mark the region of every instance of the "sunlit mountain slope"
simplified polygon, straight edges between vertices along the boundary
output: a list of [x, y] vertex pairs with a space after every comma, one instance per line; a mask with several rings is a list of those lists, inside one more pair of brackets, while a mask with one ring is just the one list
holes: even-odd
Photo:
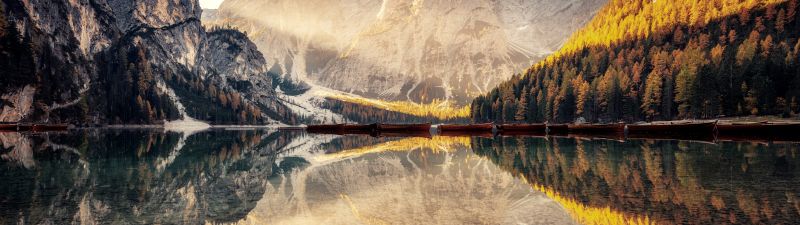
[[295, 1], [279, 0], [260, 1], [252, 0], [226, 0], [217, 11], [216, 21], [203, 21], [208, 26], [232, 26], [247, 32], [257, 43], [271, 65], [272, 72], [288, 82], [310, 82], [326, 87], [375, 99], [424, 103], [447, 100], [457, 106], [464, 106], [474, 97], [489, 90], [502, 81], [556, 50], [571, 33], [588, 21], [605, 0], [531, 1], [503, 0], [499, 1], [479, 0], [420, 0], [410, 1], [376, 0]]
[[700, 25], [705, 25], [719, 18], [732, 15], [761, 6], [783, 2], [787, 0], [713, 0], [709, 1], [683, 0], [663, 1], [613, 0], [606, 5], [593, 20], [572, 35], [560, 50], [547, 59], [551, 60], [565, 54], [574, 52], [590, 46], [608, 46], [616, 42], [646, 37], [650, 35], [673, 27], [677, 24]]
[[745, 116], [770, 115], [796, 118], [800, 111], [800, 40], [800, 27], [797, 0], [729, 1], [683, 1], [613, 0], [585, 28], [577, 32], [564, 47], [546, 60], [533, 66], [523, 75], [514, 78], [475, 100], [472, 105], [472, 118], [476, 121], [572, 122], [581, 119], [591, 122], [634, 122], [646, 120], [705, 119], [727, 116]]

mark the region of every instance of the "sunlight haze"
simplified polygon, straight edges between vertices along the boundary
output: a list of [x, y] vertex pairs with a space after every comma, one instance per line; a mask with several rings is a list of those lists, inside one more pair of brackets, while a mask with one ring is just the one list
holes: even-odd
[[232, 224], [236, 225], [441, 224], [617, 225], [800, 224], [800, 34], [800, 0], [0, 0], [0, 224]]
[[200, 4], [202, 8], [209, 9], [217, 9], [219, 6], [224, 0], [200, 0]]

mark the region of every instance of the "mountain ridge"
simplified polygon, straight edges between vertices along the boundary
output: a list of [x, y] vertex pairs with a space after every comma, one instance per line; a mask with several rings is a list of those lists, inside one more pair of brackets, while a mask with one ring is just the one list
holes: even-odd
[[[476, 95], [484, 92], [512, 74], [521, 71], [535, 61], [557, 48], [570, 32], [587, 21], [604, 0], [556, 2], [538, 1], [503, 1], [493, 2], [478, 0], [455, 3], [443, 1], [354, 1], [314, 2], [306, 3], [319, 6], [311, 9], [289, 1], [275, 1], [227, 0], [217, 9], [218, 21], [209, 24], [235, 27], [248, 32], [262, 49], [271, 49], [265, 53], [272, 63], [271, 71], [291, 82], [310, 82], [344, 92], [384, 101], [410, 101], [416, 103], [427, 103], [445, 100], [462, 107]], [[527, 35], [534, 35], [543, 41], [534, 43]]]

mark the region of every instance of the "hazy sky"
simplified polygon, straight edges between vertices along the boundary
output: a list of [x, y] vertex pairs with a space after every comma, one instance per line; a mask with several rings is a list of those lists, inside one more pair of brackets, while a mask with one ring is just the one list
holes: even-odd
[[212, 9], [216, 9], [224, 0], [200, 0], [200, 4], [202, 8]]

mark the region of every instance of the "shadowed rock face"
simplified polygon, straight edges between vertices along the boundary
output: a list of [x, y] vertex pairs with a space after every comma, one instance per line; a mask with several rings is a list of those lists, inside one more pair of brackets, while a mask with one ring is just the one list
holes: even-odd
[[127, 31], [135, 29], [139, 27], [150, 27], [155, 28], [172, 26], [186, 21], [199, 19], [202, 11], [197, 0], [108, 0], [107, 4], [114, 13], [118, 28], [123, 31]]
[[236, 30], [222, 29], [207, 33], [205, 41], [200, 45], [199, 72], [203, 79], [209, 79], [223, 87], [235, 90], [243, 94], [250, 100], [269, 109], [272, 109], [281, 114], [291, 113], [275, 98], [276, 93], [271, 78], [268, 74], [268, 70], [265, 59], [254, 43], [248, 39], [246, 35]]
[[[181, 77], [187, 80], [200, 79], [205, 87], [213, 86], [218, 90], [229, 92], [241, 92], [227, 83], [234, 81], [244, 86], [252, 86], [256, 89], [241, 93], [244, 103], [251, 103], [263, 112], [262, 116], [276, 120], [289, 121], [290, 113], [287, 108], [270, 97], [275, 95], [264, 58], [246, 36], [234, 30], [207, 32], [200, 23], [201, 10], [197, 0], [10, 0], [0, 3], [5, 24], [13, 25], [23, 38], [26, 45], [30, 44], [32, 59], [22, 60], [32, 69], [18, 68], [2, 72], [14, 74], [13, 78], [5, 77], [2, 81], [9, 84], [0, 86], [0, 121], [38, 121], [82, 123], [108, 123], [120, 115], [114, 115], [109, 102], [117, 101], [112, 92], [119, 92], [120, 88], [113, 85], [114, 81], [126, 80], [125, 66], [136, 66], [134, 74], [146, 70], [155, 75], [152, 79], [140, 82], [161, 83], [169, 77]], [[175, 105], [168, 103], [150, 102], [154, 112], [167, 111]], [[240, 48], [208, 49], [223, 46], [235, 46]], [[160, 89], [149, 95], [164, 96]], [[15, 58], [26, 54], [20, 53], [6, 57]], [[137, 51], [142, 52], [140, 57], [132, 60]], [[230, 59], [234, 61], [223, 64], [217, 62]], [[129, 123], [137, 121], [115, 121], [121, 123]], [[178, 119], [172, 117], [160, 119]]]
[[343, 0], [329, 1], [315, 0], [302, 2], [278, 0], [228, 0], [215, 12], [217, 21], [203, 21], [208, 24], [231, 25], [248, 32], [260, 48], [268, 50], [266, 57], [275, 71], [296, 80], [308, 80], [321, 85], [348, 92], [358, 93], [370, 97], [393, 100], [409, 100], [417, 102], [429, 102], [434, 99], [448, 99], [464, 104], [477, 94], [487, 91], [500, 82], [521, 71], [559, 47], [572, 32], [583, 25], [605, 1], [601, 0], [541, 1], [525, 1], [505, 0], [499, 1], [477, 0], [450, 1], [438, 0], [395, 1], [391, 0]]

